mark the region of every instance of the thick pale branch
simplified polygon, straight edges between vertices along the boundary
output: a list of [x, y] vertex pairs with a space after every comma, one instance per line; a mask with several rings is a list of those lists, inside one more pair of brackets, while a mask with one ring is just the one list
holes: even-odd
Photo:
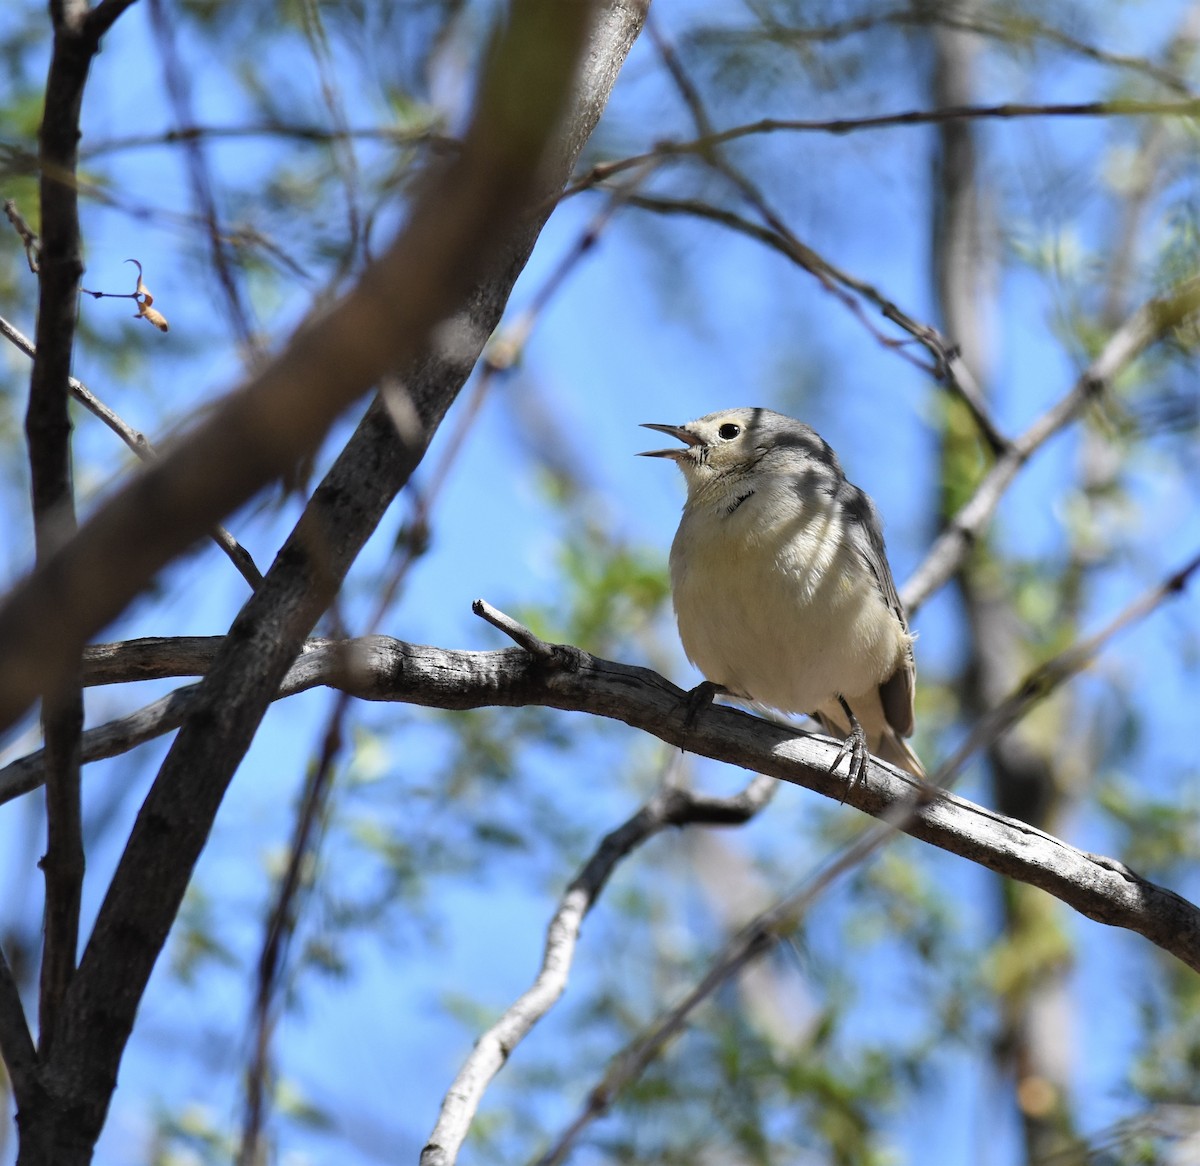
[[[889, 818], [898, 807], [909, 808], [918, 789], [911, 778], [873, 760], [863, 781], [852, 785], [830, 770], [841, 751], [841, 743], [764, 720], [732, 708], [714, 705], [690, 723], [686, 693], [651, 671], [604, 660], [559, 645], [550, 660], [517, 648], [491, 652], [451, 651], [374, 636], [343, 644], [322, 641], [306, 652], [287, 681], [297, 689], [327, 683], [367, 700], [400, 701], [447, 710], [534, 704], [610, 717], [692, 752], [798, 784], [880, 818]], [[1115, 860], [1085, 853], [1050, 835], [950, 794], [941, 794], [934, 803], [916, 808], [903, 828], [906, 833], [1014, 879], [1040, 887], [1094, 920], [1136, 931], [1200, 971], [1200, 911], [1181, 897], [1142, 878]], [[204, 649], [199, 641], [188, 641], [174, 662], [185, 656], [197, 664]], [[143, 668], [155, 648], [135, 644]], [[103, 667], [110, 675], [117, 649], [108, 649]], [[220, 640], [209, 641], [214, 655]]]

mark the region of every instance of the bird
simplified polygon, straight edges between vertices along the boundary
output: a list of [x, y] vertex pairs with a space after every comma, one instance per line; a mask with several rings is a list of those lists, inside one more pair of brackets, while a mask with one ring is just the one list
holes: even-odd
[[758, 707], [811, 716], [823, 729], [846, 743], [833, 768], [848, 754], [851, 784], [865, 772], [867, 751], [923, 780], [926, 771], [907, 740], [914, 728], [915, 664], [913, 642], [888, 562], [880, 518], [871, 497], [847, 479], [835, 451], [809, 425], [769, 409], [748, 406], [716, 412], [681, 425], [648, 423], [643, 426], [680, 440], [683, 447], [647, 451], [640, 456], [674, 459], [686, 479], [687, 495], [669, 559], [673, 606], [684, 652], [706, 679], [691, 695], [704, 701], [722, 693]]

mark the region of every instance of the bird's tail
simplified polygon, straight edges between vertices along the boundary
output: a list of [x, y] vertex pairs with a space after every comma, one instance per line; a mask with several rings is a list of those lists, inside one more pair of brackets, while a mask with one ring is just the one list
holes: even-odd
[[878, 757], [908, 772], [918, 779], [925, 780], [926, 772], [919, 758], [906, 739], [900, 736], [889, 725], [881, 735], [877, 743], [872, 743], [872, 748]]

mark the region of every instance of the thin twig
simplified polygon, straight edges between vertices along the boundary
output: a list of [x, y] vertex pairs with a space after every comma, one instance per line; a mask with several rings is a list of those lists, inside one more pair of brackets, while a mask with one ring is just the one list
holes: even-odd
[[1187, 84], [1178, 74], [1143, 58], [1108, 50], [1040, 22], [1028, 11], [1022, 11], [1019, 26], [1003, 18], [990, 23], [980, 15], [966, 15], [947, 6], [929, 7], [914, 6], [814, 26], [792, 27], [767, 18], [762, 25], [747, 31], [722, 27], [717, 34], [722, 44], [784, 44], [829, 43], [849, 38], [887, 24], [918, 27], [939, 26], [995, 39], [1008, 47], [1036, 37], [1098, 64], [1140, 73], [1183, 95], [1192, 93]]
[[279, 138], [317, 145], [328, 145], [345, 140], [377, 141], [392, 145], [413, 145], [426, 144], [437, 150], [449, 152], [458, 148], [460, 144], [457, 140], [438, 133], [435, 124], [413, 127], [368, 126], [339, 128], [268, 121], [263, 123], [240, 125], [187, 125], [161, 132], [137, 134], [104, 139], [81, 148], [81, 157], [89, 159], [123, 151], [162, 147], [192, 141], [252, 138], [256, 137]]
[[37, 234], [30, 227], [21, 214], [15, 202], [10, 199], [6, 199], [3, 204], [5, 215], [21, 239], [25, 250], [28, 266], [31, 273], [35, 274], [39, 273], [39, 242]]
[[692, 824], [737, 825], [748, 821], [769, 802], [778, 784], [759, 774], [738, 795], [717, 799], [667, 784], [621, 826], [606, 836], [566, 890], [547, 929], [541, 966], [532, 984], [478, 1040], [443, 1099], [435, 1126], [420, 1156], [420, 1166], [453, 1166], [485, 1090], [521, 1041], [550, 1010], [565, 990], [582, 924], [619, 862], [664, 829]]
[[1200, 98], [1181, 100], [1142, 100], [1128, 99], [1067, 103], [1004, 103], [989, 105], [969, 105], [922, 110], [918, 109], [848, 118], [818, 119], [788, 119], [766, 118], [688, 140], [662, 139], [650, 150], [623, 158], [596, 164], [563, 191], [563, 199], [595, 186], [626, 170], [658, 161], [706, 154], [716, 147], [749, 137], [777, 133], [819, 133], [840, 136], [858, 132], [929, 125], [962, 120], [1009, 120], [1030, 118], [1127, 117], [1167, 116], [1194, 117], [1200, 114]]
[[[931, 353], [934, 363], [930, 373], [964, 401], [994, 456], [1006, 449], [1007, 442], [992, 420], [973, 377], [961, 359], [956, 345], [947, 342], [932, 326], [920, 322], [887, 299], [872, 286], [834, 266], [797, 238], [757, 185], [729, 161], [727, 155], [714, 144], [700, 151], [700, 157], [734, 186], [749, 205], [758, 213], [765, 226], [758, 229], [736, 214], [707, 214], [703, 203], [678, 203], [669, 209], [698, 213], [750, 234], [771, 245], [818, 278], [824, 288], [850, 309], [878, 341], [920, 367], [898, 344], [875, 328], [856, 299], [840, 289], [848, 288], [877, 306], [886, 318], [897, 324]], [[651, 18], [646, 27], [693, 120], [700, 141], [714, 142], [719, 138], [701, 96], [673, 46]], [[654, 208], [654, 200], [647, 200], [640, 205]], [[654, 209], [668, 210], [662, 201]]]
[[[115, 433], [140, 460], [151, 463], [158, 455], [150, 440], [141, 432], [128, 425], [121, 417], [102, 402], [77, 378], [69, 377], [70, 395]], [[262, 576], [250, 554], [224, 526], [218, 524], [209, 536], [224, 552], [254, 590], [262, 581]], [[0, 316], [0, 333], [28, 357], [34, 358], [36, 351], [33, 344], [23, 333], [4, 318]]]
[[[202, 143], [195, 138], [183, 140], [189, 185], [195, 207], [205, 223], [210, 261], [220, 289], [226, 317], [246, 358], [256, 362], [265, 356], [261, 341], [253, 325], [251, 312], [246, 303], [236, 268], [229, 253], [228, 235], [221, 223], [210, 170]], [[177, 51], [174, 29], [161, 0], [148, 0], [150, 19], [159, 55], [163, 78], [176, 122], [183, 126], [192, 123], [190, 86], [187, 73]]]

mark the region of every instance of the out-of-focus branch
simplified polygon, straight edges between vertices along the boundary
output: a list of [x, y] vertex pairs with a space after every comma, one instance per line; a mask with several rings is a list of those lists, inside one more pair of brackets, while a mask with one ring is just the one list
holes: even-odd
[[[302, 328], [278, 358], [220, 405], [170, 453], [109, 500], [64, 548], [14, 591], [0, 609], [0, 730], [9, 727], [42, 689], [54, 690], [63, 682], [82, 643], [117, 615], [159, 569], [224, 515], [287, 470], [313, 448], [335, 418], [389, 368], [414, 355], [435, 324], [449, 314], [498, 241], [500, 228], [522, 207], [537, 173], [538, 157], [557, 114], [545, 95], [485, 94], [463, 152], [427, 188], [399, 239], [334, 308]], [[580, 26], [587, 9], [569, 5], [554, 9]], [[49, 645], [47, 628], [57, 631]]]
[[[140, 482], [100, 511], [89, 541], [60, 566], [63, 578], [98, 554], [124, 520], [125, 507], [154, 504], [156, 517], [187, 528], [178, 539], [162, 530], [163, 541], [107, 582], [110, 610], [117, 610], [144, 578], [194, 535], [196, 521], [282, 472], [313, 445], [340, 410], [392, 363], [408, 359], [386, 407], [375, 402], [315, 493], [268, 574], [229, 630], [199, 691], [198, 703], [159, 770], [107, 892], [64, 1009], [61, 1039], [71, 1046], [71, 1064], [50, 1066], [70, 1088], [72, 1112], [89, 1133], [99, 1130], [134, 1014], [225, 791], [287, 669], [394, 495], [407, 481], [494, 326], [544, 219], [540, 209], [564, 179], [595, 124], [643, 17], [641, 5], [622, 0], [595, 5], [513, 0], [510, 21], [493, 47], [463, 152], [427, 183], [399, 240], [338, 305], [303, 329], [284, 354], [197, 430]], [[594, 34], [578, 75], [574, 68], [589, 23]], [[208, 442], [224, 447], [221, 458], [204, 469]], [[570, 112], [547, 153], [563, 102]], [[228, 428], [242, 434], [236, 453], [228, 449]], [[0, 644], [14, 604], [0, 611]], [[79, 631], [104, 616], [94, 605]], [[214, 481], [215, 464], [229, 468], [229, 477]]]
[[751, 30], [744, 31], [722, 27], [718, 35], [722, 43], [748, 45], [781, 44], [785, 46], [836, 42], [888, 25], [955, 30], [993, 39], [1006, 46], [1021, 45], [1040, 40], [1101, 65], [1139, 73], [1182, 95], [1191, 93], [1179, 70], [1163, 67], [1152, 60], [1107, 49], [1042, 22], [1029, 10], [1021, 11], [1018, 23], [1001, 16], [989, 21], [987, 11], [966, 14], [945, 6], [922, 6], [916, 5], [847, 19], [822, 25], [790, 26], [768, 18]]
[[1147, 348], [1200, 311], [1200, 280], [1191, 280], [1177, 287], [1170, 295], [1153, 299], [1141, 307], [1114, 333], [1094, 361], [1080, 374], [1070, 391], [1030, 425], [999, 458], [980, 483], [971, 499], [961, 508], [899, 593], [906, 610], [912, 613], [954, 574], [1021, 468], [1040, 447], [1078, 417], [1088, 403], [1107, 390], [1114, 378]]
[[709, 797], [667, 784], [621, 826], [607, 835], [568, 887], [548, 927], [541, 966], [533, 983], [478, 1040], [443, 1100], [437, 1122], [420, 1157], [420, 1166], [453, 1166], [485, 1090], [516, 1047], [539, 1020], [547, 1014], [564, 992], [582, 924], [619, 862], [651, 838], [668, 828], [689, 825], [741, 825], [766, 806], [778, 785], [770, 778], [758, 775], [738, 794], [728, 798]]
[[[153, 461], [158, 455], [149, 439], [141, 432], [128, 425], [118, 414], [107, 406], [76, 378], [70, 376], [68, 384], [72, 397], [114, 432], [139, 459], [145, 462]], [[250, 554], [224, 526], [218, 524], [209, 535], [227, 556], [253, 589], [262, 581], [262, 575]], [[34, 358], [36, 351], [31, 341], [8, 321], [0, 316], [0, 333], [28, 357]]]

